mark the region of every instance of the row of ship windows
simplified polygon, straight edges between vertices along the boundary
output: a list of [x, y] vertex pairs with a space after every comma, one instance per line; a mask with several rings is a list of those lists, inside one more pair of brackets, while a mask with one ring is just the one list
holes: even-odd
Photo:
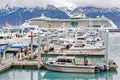
[[[11, 44], [24, 44], [24, 42], [14, 42]], [[28, 41], [27, 43], [29, 43]]]

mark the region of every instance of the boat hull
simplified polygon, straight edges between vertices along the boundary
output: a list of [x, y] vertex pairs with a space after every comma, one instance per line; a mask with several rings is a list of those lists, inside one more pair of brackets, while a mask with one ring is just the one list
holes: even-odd
[[74, 65], [64, 66], [59, 65], [55, 65], [47, 64], [47, 63], [43, 65], [49, 70], [57, 71], [64, 72], [70, 72], [83, 73], [95, 73], [95, 66], [91, 66], [87, 65], [88, 66], [82, 65], [78, 66]]

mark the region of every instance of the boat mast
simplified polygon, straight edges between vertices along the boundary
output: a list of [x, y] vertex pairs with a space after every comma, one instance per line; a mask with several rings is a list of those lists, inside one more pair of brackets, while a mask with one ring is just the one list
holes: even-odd
[[40, 32], [38, 32], [38, 70], [41, 66], [40, 65], [40, 60], [41, 62], [40, 57]]
[[106, 62], [107, 72], [109, 69], [109, 65], [108, 64], [109, 60], [108, 62], [109, 52], [109, 30], [107, 30], [109, 29], [105, 30], [105, 48], [106, 46], [105, 51], [105, 58]]
[[33, 59], [32, 53], [33, 55], [33, 33], [34, 32], [30, 31], [31, 43], [31, 56]]
[[49, 44], [50, 46], [49, 42], [49, 38], [48, 29], [47, 30], [47, 50], [49, 50]]

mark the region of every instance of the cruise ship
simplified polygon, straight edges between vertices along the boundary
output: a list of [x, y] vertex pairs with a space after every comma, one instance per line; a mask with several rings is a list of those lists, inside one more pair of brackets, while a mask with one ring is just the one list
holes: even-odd
[[112, 22], [113, 21], [109, 19], [102, 15], [103, 16], [97, 16], [96, 18], [92, 18], [88, 17], [83, 13], [80, 14], [76, 16], [77, 15], [72, 15], [67, 19], [59, 19], [53, 18], [55, 19], [47, 17], [43, 14], [42, 13], [41, 17], [33, 18], [29, 20], [28, 21], [30, 25], [38, 25], [38, 27], [43, 28], [58, 28], [62, 26], [64, 26], [68, 28], [90, 28], [105, 29], [117, 29], [117, 26]]

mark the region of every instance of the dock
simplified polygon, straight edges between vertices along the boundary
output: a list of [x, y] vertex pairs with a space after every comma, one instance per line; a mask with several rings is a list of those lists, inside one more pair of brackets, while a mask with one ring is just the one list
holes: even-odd
[[14, 68], [37, 68], [38, 64], [37, 60], [35, 61], [30, 61], [24, 60], [20, 61], [13, 57], [10, 57], [6, 59], [2, 59], [1, 63], [0, 64], [0, 72], [3, 72], [11, 68], [11, 67]]
[[[38, 48], [36, 48], [36, 50], [31, 54], [30, 50], [29, 53], [30, 54], [23, 56], [25, 57], [21, 60], [17, 59], [15, 56], [10, 56], [3, 59], [0, 60], [2, 60], [0, 64], [1, 64], [0, 67], [0, 72], [2, 72], [11, 68], [32, 68], [37, 69], [38, 67], [38, 61], [36, 60], [29, 60], [38, 53]], [[81, 52], [82, 51], [68, 50], [63, 50], [62, 52], [57, 48], [53, 51], [49, 52], [45, 52], [45, 50], [40, 52], [42, 55], [43, 56], [59, 56], [63, 55], [70, 56], [83, 56], [87, 53], [88, 56], [95, 56], [99, 57], [100, 56], [101, 57], [102, 55], [102, 57], [106, 54], [104, 52], [100, 52], [96, 51], [98, 52], [93, 51], [89, 50], [91, 51], [86, 50], [88, 51], [85, 50]], [[5, 51], [10, 52], [16, 52], [16, 53], [20, 50], [18, 49], [12, 48], [14, 49], [12, 49], [10, 48]], [[63, 45], [59, 45], [61, 46], [60, 47], [63, 47]], [[59, 47], [60, 46], [55, 45], [55, 46]], [[40, 65], [42, 65], [41, 62]]]
[[[41, 55], [46, 56], [61, 56], [59, 55], [63, 56], [61, 55], [72, 56], [84, 56], [86, 54], [84, 53], [80, 54], [82, 53], [72, 53], [74, 54], [70, 53], [72, 54], [68, 53], [70, 54], [66, 53], [44, 53]], [[96, 54], [98, 53], [92, 54], [93, 53], [89, 54], [86, 55], [90, 56], [104, 56], [104, 54], [102, 53]]]
[[13, 65], [12, 66], [12, 67], [19, 68], [37, 68], [38, 64], [38, 62], [36, 61], [14, 61]]
[[76, 51], [64, 50], [63, 52], [59, 52], [59, 51], [52, 52], [42, 53], [43, 56], [58, 56], [62, 55], [71, 56], [83, 56], [87, 53], [88, 56], [105, 56], [105, 53], [103, 52], [94, 52], [94, 53], [90, 51], [88, 52], [89, 51], [85, 52], [81, 52], [80, 54], [80, 51]]
[[[11, 56], [7, 57], [4, 59], [5, 58], [1, 59], [0, 60], [1, 60], [0, 63], [0, 72], [4, 72], [4, 71], [9, 69], [12, 68], [30, 68], [37, 69], [38, 67], [38, 61], [36, 60], [30, 60], [28, 59], [27, 61], [27, 58], [31, 58], [31, 55], [35, 56], [34, 55], [37, 53], [37, 49], [35, 52], [27, 56], [25, 56], [25, 58], [21, 60], [18, 60], [15, 56]], [[58, 56], [62, 55], [73, 56], [83, 56], [86, 54], [84, 53], [80, 53], [80, 51], [73, 51], [65, 50], [62, 52], [56, 52], [58, 51], [53, 52], [43, 53], [42, 52], [40, 53], [44, 56]], [[91, 56], [95, 56], [100, 57], [98, 56], [103, 56], [106, 54], [102, 53], [89, 53], [86, 55]], [[42, 65], [41, 63], [39, 64]], [[44, 66], [40, 66], [42, 67]]]
[[1, 64], [0, 67], [0, 72], [2, 72], [9, 69], [10, 67], [11, 69], [12, 63], [7, 63], [5, 64]]
[[[38, 61], [36, 60], [30, 60], [28, 59], [32, 57], [30, 56], [35, 56], [36, 52], [37, 54], [37, 48], [36, 51], [31, 54], [30, 54], [26, 56], [23, 56], [25, 57], [21, 60], [17, 59], [16, 56], [11, 55], [13, 56], [9, 56], [5, 58], [1, 58], [0, 61], [0, 72], [2, 72], [6, 70], [7, 70], [12, 67], [15, 68], [38, 68]], [[11, 50], [13, 51], [17, 51], [16, 48], [15, 50]]]
[[[26, 60], [28, 59], [22, 60], [18, 60], [15, 56], [11, 56], [4, 59], [1, 59], [0, 73], [1, 72], [2, 72], [11, 68], [11, 67], [14, 68], [32, 68], [37, 69], [38, 67], [38, 61], [36, 60]], [[67, 51], [62, 52], [64, 53], [54, 52], [42, 53], [43, 56], [58, 56], [62, 55], [73, 56], [84, 56], [85, 54], [84, 53], [80, 53], [75, 51], [76, 52], [72, 51], [73, 52], [69, 51], [65, 50]], [[96, 53], [92, 54], [88, 54], [88, 56], [104, 56], [104, 54], [102, 53], [97, 54], [99, 53], [94, 54]], [[24, 57], [27, 58], [31, 57], [31, 55], [31, 53], [30, 55]], [[35, 54], [34, 52], [32, 55], [35, 55], [36, 52], [35, 50]]]

